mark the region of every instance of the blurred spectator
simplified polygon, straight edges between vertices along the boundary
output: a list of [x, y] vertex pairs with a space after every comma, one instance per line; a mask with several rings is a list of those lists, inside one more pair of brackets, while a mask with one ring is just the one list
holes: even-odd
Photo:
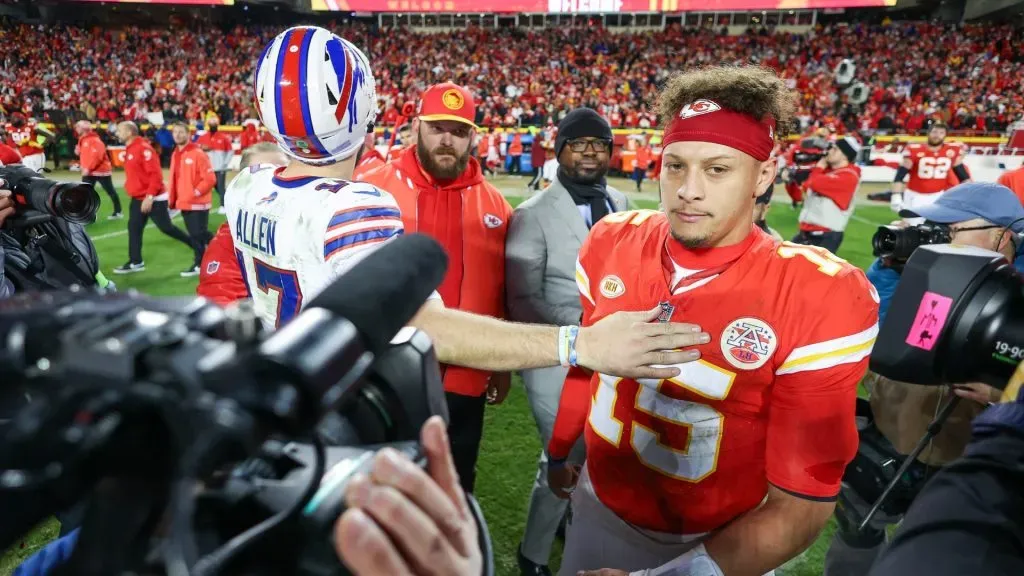
[[176, 145], [171, 161], [169, 200], [169, 208], [180, 210], [194, 251], [194, 259], [191, 266], [180, 273], [181, 277], [199, 276], [201, 259], [212, 237], [208, 228], [209, 222], [209, 214], [212, 204], [212, 190], [217, 180], [210, 161], [197, 144], [190, 142], [190, 134], [188, 126], [181, 122], [172, 125], [172, 134]]
[[799, 231], [793, 239], [794, 243], [823, 247], [833, 253], [837, 253], [843, 239], [845, 229], [854, 210], [854, 197], [859, 186], [861, 173], [860, 167], [853, 163], [861, 149], [859, 142], [853, 136], [846, 136], [829, 145], [824, 156], [811, 171], [804, 185], [804, 202], [799, 218]]
[[13, 164], [21, 163], [21, 157], [17, 150], [6, 144], [0, 138], [0, 165]]
[[1012, 190], [1024, 205], [1024, 165], [1014, 170], [1004, 172], [999, 178], [997, 182]]
[[108, 219], [119, 219], [123, 217], [121, 203], [112, 181], [112, 167], [107, 148], [99, 136], [93, 129], [92, 124], [86, 120], [82, 120], [75, 124], [75, 130], [79, 137], [76, 151], [79, 157], [79, 163], [83, 181], [90, 184], [100, 184], [110, 199], [113, 207], [113, 212]]
[[[470, 27], [433, 34], [403, 30], [401, 34], [379, 33], [370, 23], [354, 22], [331, 27], [370, 54], [377, 82], [382, 126], [392, 126], [406, 102], [414, 102], [428, 85], [448, 80], [470, 87], [478, 104], [474, 122], [482, 127], [543, 126], [556, 122], [578, 105], [597, 109], [615, 127], [651, 127], [658, 123], [648, 105], [670, 71], [711, 63], [758, 63], [779, 70], [800, 95], [798, 115], [805, 128], [816, 121], [839, 129], [917, 132], [934, 116], [943, 119], [955, 131], [999, 133], [1024, 113], [1024, 38], [1012, 25], [909, 22], [878, 25], [861, 24], [818, 26], [806, 34], [783, 32], [724, 36], [714, 29], [685, 29], [676, 23], [663, 30], [612, 34], [598, 26], [532, 30]], [[0, 106], [41, 118], [50, 109], [71, 109], [102, 122], [141, 117], [151, 110], [192, 122], [217, 114], [223, 122], [251, 117], [250, 64], [279, 28], [237, 26], [225, 30], [202, 22], [180, 27], [85, 28], [66, 24], [38, 25], [2, 23], [0, 49], [3, 58]], [[850, 106], [849, 95], [834, 84], [833, 69], [847, 57], [857, 66], [857, 80], [867, 85], [868, 101], [861, 106]]]
[[216, 177], [216, 187], [220, 200], [219, 213], [224, 214], [224, 197], [227, 173], [230, 168], [230, 164], [234, 154], [232, 139], [228, 134], [219, 131], [219, 120], [217, 116], [210, 114], [206, 121], [207, 131], [198, 137], [195, 141], [208, 155]]
[[192, 243], [188, 235], [172, 223], [168, 210], [168, 202], [169, 196], [164, 185], [162, 172], [157, 155], [149, 142], [140, 136], [138, 127], [134, 122], [125, 121], [116, 126], [118, 138], [125, 144], [125, 190], [130, 197], [128, 229], [129, 241], [129, 260], [123, 265], [113, 270], [117, 274], [126, 274], [144, 271], [145, 265], [142, 256], [143, 236], [146, 225], [150, 217], [161, 232], [192, 248]]

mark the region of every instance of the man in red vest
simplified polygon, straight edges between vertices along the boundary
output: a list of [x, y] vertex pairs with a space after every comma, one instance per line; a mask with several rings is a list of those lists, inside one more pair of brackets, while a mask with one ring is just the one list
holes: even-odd
[[[387, 164], [363, 175], [360, 179], [391, 193], [399, 204], [406, 233], [419, 232], [435, 238], [447, 251], [449, 258], [448, 272], [438, 291], [447, 307], [500, 318], [504, 316], [505, 234], [512, 209], [501, 193], [484, 179], [479, 163], [471, 154], [477, 128], [474, 121], [476, 108], [472, 93], [454, 83], [443, 83], [429, 88], [423, 93], [414, 123], [415, 145], [404, 149]], [[493, 403], [501, 402], [508, 390], [509, 374], [495, 374], [454, 366], [442, 366], [450, 416], [449, 432], [456, 466], [464, 489], [472, 491], [485, 407], [489, 395]]]

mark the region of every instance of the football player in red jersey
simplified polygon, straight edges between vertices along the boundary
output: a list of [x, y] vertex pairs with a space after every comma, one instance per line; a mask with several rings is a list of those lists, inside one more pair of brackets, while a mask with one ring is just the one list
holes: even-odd
[[[948, 131], [947, 125], [937, 120], [929, 129], [927, 144], [915, 143], [908, 144], [904, 150], [902, 162], [896, 173], [892, 190], [891, 205], [895, 212], [904, 209], [911, 210], [934, 203], [943, 192], [957, 183], [968, 181], [970, 177], [963, 163], [967, 148], [961, 143], [945, 141]], [[951, 185], [951, 172], [956, 176], [957, 180]], [[910, 177], [909, 182], [903, 183], [908, 173]]]
[[44, 147], [46, 142], [53, 137], [52, 133], [39, 127], [34, 121], [26, 119], [22, 113], [13, 113], [10, 122], [5, 129], [21, 156], [23, 165], [37, 171], [41, 170], [45, 165], [45, 158]]
[[[716, 67], [675, 75], [661, 94], [661, 117], [667, 119], [660, 184], [663, 210], [612, 213], [593, 227], [579, 254], [577, 275], [586, 326], [618, 310], [661, 306], [663, 322], [686, 322], [711, 335], [699, 348], [700, 360], [677, 365], [681, 375], [667, 380], [618, 378], [572, 370], [566, 381], [549, 450], [551, 488], [565, 497], [575, 480], [561, 574], [639, 575], [754, 576], [770, 573], [812, 543], [833, 512], [842, 474], [858, 447], [855, 413], [856, 385], [865, 372], [877, 331], [877, 298], [862, 272], [823, 249], [774, 240], [753, 223], [753, 205], [775, 179], [777, 168], [772, 154], [777, 126], [791, 125], [794, 97], [772, 70], [755, 67]], [[578, 474], [563, 463], [579, 435], [585, 435], [587, 462]]]

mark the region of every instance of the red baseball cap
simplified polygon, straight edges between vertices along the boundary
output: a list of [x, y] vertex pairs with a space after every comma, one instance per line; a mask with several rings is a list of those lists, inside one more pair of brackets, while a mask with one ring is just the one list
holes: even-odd
[[418, 104], [417, 115], [420, 120], [431, 121], [451, 120], [464, 123], [476, 129], [475, 118], [476, 108], [473, 96], [467, 89], [451, 82], [446, 82], [429, 87], [422, 95]]

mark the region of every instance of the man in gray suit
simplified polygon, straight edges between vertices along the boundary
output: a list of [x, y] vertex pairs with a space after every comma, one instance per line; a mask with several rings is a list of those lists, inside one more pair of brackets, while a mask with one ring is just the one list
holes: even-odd
[[[612, 132], [607, 122], [592, 109], [580, 108], [569, 113], [559, 125], [555, 148], [559, 164], [556, 180], [547, 188], [525, 202], [516, 209], [509, 225], [506, 242], [506, 281], [509, 316], [511, 320], [562, 325], [579, 323], [582, 312], [575, 274], [578, 251], [591, 226], [607, 213], [627, 209], [627, 199], [622, 193], [607, 185], [605, 180], [612, 148]], [[531, 497], [524, 536], [518, 552], [519, 568], [524, 575], [550, 576], [547, 564], [557, 529], [566, 509], [567, 501], [556, 496], [548, 486], [546, 446], [550, 438], [567, 369], [561, 366], [521, 372], [543, 447]], [[576, 464], [582, 463], [582, 443], [577, 446]]]

